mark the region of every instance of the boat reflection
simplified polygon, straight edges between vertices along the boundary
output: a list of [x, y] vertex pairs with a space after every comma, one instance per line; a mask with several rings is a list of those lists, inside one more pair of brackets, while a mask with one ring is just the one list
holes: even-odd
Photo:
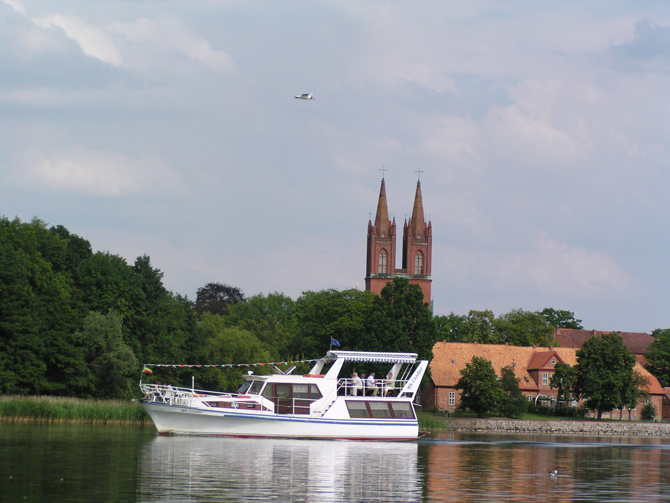
[[373, 501], [404, 502], [421, 501], [421, 482], [417, 466], [417, 442], [363, 442], [351, 441], [200, 437], [171, 437], [157, 437], [143, 447], [140, 458], [140, 471], [138, 479], [138, 501], [287, 501], [296, 502]]

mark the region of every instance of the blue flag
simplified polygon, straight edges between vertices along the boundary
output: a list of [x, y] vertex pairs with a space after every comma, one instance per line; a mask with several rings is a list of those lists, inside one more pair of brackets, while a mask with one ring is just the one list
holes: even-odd
[[330, 344], [332, 346], [340, 347], [340, 342], [335, 339], [331, 337]]

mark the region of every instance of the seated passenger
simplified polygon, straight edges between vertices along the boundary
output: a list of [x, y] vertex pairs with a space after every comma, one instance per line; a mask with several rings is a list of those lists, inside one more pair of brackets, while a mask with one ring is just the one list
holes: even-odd
[[362, 381], [361, 379], [355, 371], [352, 375], [352, 384], [351, 395], [353, 396], [357, 396], [358, 392], [361, 391], [362, 393], [363, 385]]
[[395, 382], [393, 378], [393, 373], [389, 372], [386, 378], [385, 383], [384, 389], [383, 396], [392, 396], [392, 394], [395, 390]]
[[366, 388], [371, 391], [373, 396], [377, 396], [378, 392], [378, 388], [376, 384], [376, 380], [374, 378], [374, 372], [370, 374], [368, 378], [367, 377]]

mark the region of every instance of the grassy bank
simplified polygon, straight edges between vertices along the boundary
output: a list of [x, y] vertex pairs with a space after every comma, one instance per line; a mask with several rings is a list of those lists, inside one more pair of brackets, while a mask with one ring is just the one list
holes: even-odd
[[82, 399], [39, 396], [1, 396], [0, 401], [0, 421], [7, 422], [73, 423], [78, 424], [115, 424], [138, 425], [151, 425], [152, 422], [142, 407], [135, 401]]

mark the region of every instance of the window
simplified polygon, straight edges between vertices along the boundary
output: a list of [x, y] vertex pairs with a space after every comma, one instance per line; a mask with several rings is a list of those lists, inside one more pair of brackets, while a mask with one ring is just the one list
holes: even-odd
[[548, 385], [549, 383], [549, 373], [547, 372], [543, 372], [542, 375], [542, 384], [544, 385]]
[[370, 402], [368, 403], [372, 417], [379, 418], [391, 418], [391, 412], [389, 406], [387, 402]]
[[414, 415], [410, 403], [406, 402], [392, 402], [391, 404], [395, 418], [414, 419]]
[[250, 388], [249, 389], [248, 393], [251, 394], [259, 394], [260, 391], [264, 383], [261, 381], [253, 381]]
[[527, 401], [533, 401], [533, 396], [531, 395], [527, 395]]
[[448, 404], [451, 406], [455, 405], [455, 392], [449, 392], [449, 395]]
[[316, 384], [310, 384], [310, 398], [316, 400], [322, 398], [322, 395], [319, 389]]
[[423, 254], [420, 252], [416, 254], [415, 259], [414, 270], [414, 274], [420, 275], [423, 274]]
[[293, 398], [302, 399], [310, 398], [309, 397], [308, 392], [310, 387], [306, 384], [293, 384]]
[[366, 402], [362, 401], [345, 401], [351, 418], [365, 418], [370, 417], [367, 407]]
[[387, 272], [387, 255], [385, 251], [382, 251], [379, 255], [379, 270], [378, 272], [382, 274], [386, 274]]

